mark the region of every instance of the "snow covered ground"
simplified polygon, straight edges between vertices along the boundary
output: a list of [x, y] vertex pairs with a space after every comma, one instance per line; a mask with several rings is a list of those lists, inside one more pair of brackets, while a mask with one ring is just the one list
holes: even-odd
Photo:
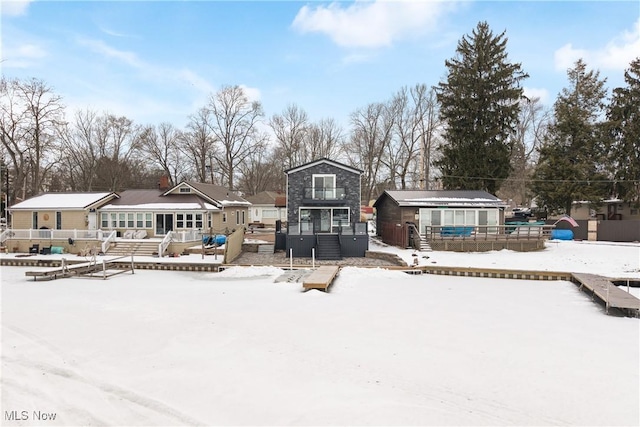
[[[31, 268], [1, 267], [2, 339], [1, 404], [2, 425], [483, 425], [640, 425], [640, 320], [605, 315], [602, 308], [569, 282], [492, 279], [409, 275], [377, 269], [344, 268], [329, 292], [303, 291], [300, 283], [275, 282], [284, 271], [273, 267], [232, 268], [221, 273], [197, 273], [139, 270], [103, 280], [71, 278], [47, 282], [28, 281], [23, 273]], [[441, 252], [418, 253], [421, 264], [584, 272], [640, 279], [640, 245], [575, 242], [550, 242], [544, 251], [529, 253], [506, 251], [477, 254]], [[411, 263], [414, 252], [381, 246], [373, 249], [395, 252]]]

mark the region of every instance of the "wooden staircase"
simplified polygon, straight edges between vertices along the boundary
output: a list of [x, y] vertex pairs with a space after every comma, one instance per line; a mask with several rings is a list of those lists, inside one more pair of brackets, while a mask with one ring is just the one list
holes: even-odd
[[[419, 233], [418, 229], [415, 225], [411, 225], [410, 232], [410, 241], [412, 237], [414, 240], [417, 235], [419, 238], [419, 244], [417, 250], [422, 251], [428, 252], [433, 251], [425, 235]], [[416, 246], [411, 240], [409, 243], [412, 248]]]
[[109, 255], [117, 255], [122, 256], [127, 255], [150, 256], [157, 255], [159, 243], [158, 241], [138, 240], [119, 240], [114, 242], [106, 252]]
[[419, 250], [423, 252], [429, 252], [433, 251], [429, 243], [429, 242], [424, 235], [420, 235], [420, 246]]
[[319, 260], [338, 260], [342, 259], [341, 253], [341, 249], [340, 245], [339, 236], [335, 234], [317, 234], [316, 257]]

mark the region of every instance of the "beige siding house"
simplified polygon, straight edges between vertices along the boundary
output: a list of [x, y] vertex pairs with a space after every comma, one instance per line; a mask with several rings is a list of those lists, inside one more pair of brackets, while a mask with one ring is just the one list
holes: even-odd
[[228, 234], [240, 228], [245, 229], [249, 221], [249, 201], [221, 186], [184, 181], [171, 188], [125, 190], [117, 193], [47, 193], [30, 199], [10, 207], [12, 222], [10, 228], [0, 233], [0, 244], [13, 252], [33, 251], [34, 246], [45, 247], [62, 246], [65, 252], [78, 252], [80, 247], [92, 246], [106, 252], [117, 245], [116, 240], [158, 240], [160, 244], [151, 242], [146, 245], [149, 250], [161, 254], [167, 251], [177, 252], [201, 240], [203, 234]]
[[119, 193], [119, 197], [99, 210], [99, 227], [103, 230], [116, 230], [121, 237], [128, 231], [144, 231], [147, 237], [163, 237], [169, 232], [188, 232], [197, 231], [219, 233], [227, 233], [241, 227], [246, 227], [248, 223], [248, 211], [250, 204], [247, 200], [221, 186], [190, 182], [182, 182], [169, 189], [149, 189], [127, 190]]
[[575, 219], [586, 220], [590, 219], [607, 220], [636, 220], [640, 219], [640, 208], [632, 203], [623, 201], [618, 199], [612, 199], [608, 200], [604, 200], [598, 209], [593, 209], [589, 202], [574, 202], [572, 205], [572, 211], [571, 216]]
[[97, 221], [97, 212], [100, 207], [119, 197], [116, 193], [103, 192], [99, 193], [49, 193], [40, 195], [11, 206], [10, 210], [12, 218], [11, 227], [15, 229], [50, 229], [59, 230], [63, 229], [94, 230], [98, 228]]
[[262, 224], [268, 227], [272, 227], [276, 225], [276, 221], [287, 222], [286, 199], [285, 194], [272, 191], [264, 191], [246, 198], [251, 204], [249, 219], [250, 219], [250, 223], [257, 223]]

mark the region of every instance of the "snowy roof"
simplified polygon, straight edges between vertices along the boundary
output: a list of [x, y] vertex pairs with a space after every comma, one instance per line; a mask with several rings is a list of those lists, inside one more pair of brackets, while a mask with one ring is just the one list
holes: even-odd
[[393, 200], [400, 206], [413, 206], [417, 207], [436, 206], [456, 206], [479, 207], [484, 207], [488, 206], [497, 207], [506, 205], [502, 200], [487, 192], [478, 190], [426, 190], [422, 191], [410, 190], [387, 190], [379, 197], [374, 206], [384, 197], [389, 197]]
[[75, 210], [86, 209], [101, 202], [106, 202], [113, 198], [118, 198], [117, 194], [109, 192], [86, 192], [82, 193], [48, 193], [33, 197], [10, 207], [10, 210], [42, 210], [46, 209], [65, 210]]
[[197, 194], [215, 204], [222, 206], [248, 206], [252, 204], [236, 193], [222, 186], [211, 184], [184, 181], [165, 192], [163, 196], [168, 196], [174, 194], [180, 194], [181, 198], [185, 195], [179, 193], [181, 188], [188, 188], [194, 190], [192, 194]]

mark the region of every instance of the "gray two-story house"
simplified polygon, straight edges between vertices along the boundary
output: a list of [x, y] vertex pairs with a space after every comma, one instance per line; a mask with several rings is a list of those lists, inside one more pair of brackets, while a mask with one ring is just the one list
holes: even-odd
[[308, 257], [315, 256], [319, 259], [338, 259], [345, 256], [364, 256], [368, 246], [368, 237], [365, 223], [360, 222], [360, 209], [361, 191], [360, 182], [362, 170], [324, 158], [286, 170], [287, 180], [287, 253], [295, 256]]

